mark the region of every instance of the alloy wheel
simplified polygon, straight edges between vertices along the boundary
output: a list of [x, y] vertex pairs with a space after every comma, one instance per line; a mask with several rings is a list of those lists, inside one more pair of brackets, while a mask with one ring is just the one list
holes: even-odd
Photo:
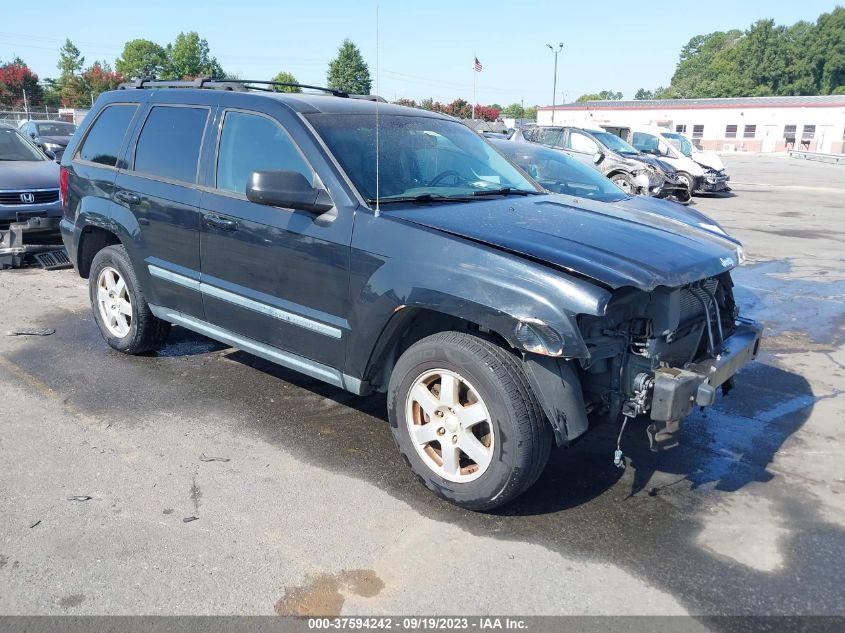
[[129, 333], [132, 322], [132, 308], [131, 299], [125, 281], [119, 272], [111, 267], [104, 267], [100, 272], [97, 279], [97, 305], [101, 319], [110, 334], [117, 338], [123, 338]]

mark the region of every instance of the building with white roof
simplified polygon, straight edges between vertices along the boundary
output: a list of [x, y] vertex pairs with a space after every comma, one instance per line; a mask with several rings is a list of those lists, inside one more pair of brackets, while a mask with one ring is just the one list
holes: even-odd
[[539, 125], [559, 125], [598, 126], [602, 124], [641, 125], [657, 125], [670, 128], [687, 136], [700, 148], [718, 151], [781, 152], [794, 148], [827, 153], [845, 153], [845, 94], [822, 96], [768, 97], [616, 101], [591, 101], [558, 105], [538, 108], [537, 121]]

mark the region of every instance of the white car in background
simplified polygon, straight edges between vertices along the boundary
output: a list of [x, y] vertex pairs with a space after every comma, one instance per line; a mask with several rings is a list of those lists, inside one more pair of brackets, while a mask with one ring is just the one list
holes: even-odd
[[677, 170], [679, 179], [687, 185], [690, 193], [706, 193], [731, 191], [728, 183], [730, 179], [721, 160], [715, 153], [699, 150], [684, 136], [669, 129], [655, 126], [628, 126], [607, 124], [600, 126], [625, 140], [641, 152], [654, 155], [665, 161]]

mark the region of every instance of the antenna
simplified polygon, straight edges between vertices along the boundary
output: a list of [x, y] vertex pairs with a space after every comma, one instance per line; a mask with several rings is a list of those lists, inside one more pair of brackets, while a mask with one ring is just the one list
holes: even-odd
[[[379, 159], [380, 148], [379, 127], [380, 129], [379, 110], [379, 101], [376, 99], [376, 112], [375, 116], [376, 120], [376, 205], [375, 214], [377, 218], [380, 214], [380, 157]], [[376, 2], [376, 94], [379, 94], [379, 6]]]

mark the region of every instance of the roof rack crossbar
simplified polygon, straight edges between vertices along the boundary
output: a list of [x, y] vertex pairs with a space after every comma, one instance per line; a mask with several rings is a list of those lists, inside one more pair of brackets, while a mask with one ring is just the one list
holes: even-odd
[[[244, 91], [250, 89], [266, 91], [272, 91], [273, 86], [301, 88], [326, 92], [338, 97], [350, 98], [350, 94], [345, 91], [337, 89], [298, 83], [256, 80], [217, 78], [199, 78], [191, 80], [157, 80], [153, 78], [140, 78], [120, 85], [119, 89], [173, 88], [186, 88], [232, 90]], [[258, 86], [268, 86], [267, 88]]]

